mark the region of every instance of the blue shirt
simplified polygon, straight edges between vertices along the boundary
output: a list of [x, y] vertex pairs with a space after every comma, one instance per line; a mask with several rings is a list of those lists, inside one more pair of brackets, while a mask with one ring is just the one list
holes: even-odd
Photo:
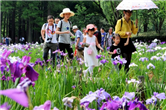
[[78, 47], [81, 47], [80, 41], [81, 43], [83, 40], [83, 35], [81, 31], [79, 30], [77, 30], [75, 34], [76, 38], [75, 39], [75, 45], [77, 43], [77, 39], [80, 38], [80, 40], [78, 44]]
[[101, 38], [102, 36], [101, 41], [101, 45], [104, 45], [104, 40], [106, 36], [106, 32], [102, 33], [101, 34]]

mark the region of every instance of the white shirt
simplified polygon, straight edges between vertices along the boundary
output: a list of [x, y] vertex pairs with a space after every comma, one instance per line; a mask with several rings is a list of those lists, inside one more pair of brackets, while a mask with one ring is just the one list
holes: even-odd
[[[43, 23], [42, 30], [45, 30], [45, 42], [50, 42], [51, 40], [51, 43], [57, 43], [57, 41], [55, 32], [56, 28], [54, 23], [53, 34], [52, 31], [52, 26], [48, 26], [48, 24], [47, 22], [45, 27], [45, 23], [44, 25]], [[49, 30], [46, 29], [49, 28]], [[51, 39], [52, 37], [52, 41]]]

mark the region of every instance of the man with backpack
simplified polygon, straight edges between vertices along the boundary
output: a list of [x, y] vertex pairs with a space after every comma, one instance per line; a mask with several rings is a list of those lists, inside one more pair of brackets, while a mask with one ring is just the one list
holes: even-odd
[[[70, 32], [72, 25], [71, 27], [71, 22], [69, 20], [70, 17], [73, 16], [74, 16], [74, 12], [70, 11], [70, 9], [68, 8], [64, 8], [62, 13], [60, 13], [60, 17], [64, 18], [60, 21], [58, 23], [56, 30], [56, 34], [59, 34], [58, 40], [59, 44], [59, 48], [61, 52], [62, 50], [65, 54], [66, 53], [65, 50], [67, 50], [69, 58], [72, 59], [73, 57], [73, 50], [70, 44], [71, 44], [71, 37], [70, 39], [71, 32]], [[62, 61], [64, 61], [64, 57], [62, 56], [61, 55]]]
[[[48, 52], [50, 48], [51, 50], [51, 56], [53, 67], [55, 66], [55, 53], [52, 53], [56, 50], [57, 50], [58, 45], [57, 43], [55, 31], [56, 29], [56, 24], [54, 24], [54, 17], [51, 15], [50, 14], [47, 18], [48, 23], [43, 24], [41, 31], [41, 35], [43, 40], [44, 40], [44, 49], [43, 47], [44, 52], [43, 57], [46, 64], [48, 64], [47, 59], [48, 61]], [[45, 37], [44, 35], [45, 33]]]

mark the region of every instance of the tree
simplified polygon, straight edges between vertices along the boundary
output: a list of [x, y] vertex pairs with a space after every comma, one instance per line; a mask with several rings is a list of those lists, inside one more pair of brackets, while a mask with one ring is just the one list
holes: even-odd
[[122, 16], [122, 11], [120, 11], [116, 10], [116, 8], [120, 2], [118, 1], [109, 1], [103, 0], [103, 2], [102, 0], [100, 4], [103, 11], [105, 15], [107, 20], [111, 25], [113, 27], [115, 27], [117, 20], [121, 18]]
[[150, 14], [151, 18], [150, 16], [151, 19], [150, 19], [153, 24], [154, 24], [156, 32], [160, 34], [158, 35], [162, 34], [160, 32], [165, 19], [166, 19], [166, 6], [165, 8], [166, 4], [166, 1], [155, 1], [155, 3], [158, 7], [160, 9], [156, 9], [150, 10], [149, 16]]

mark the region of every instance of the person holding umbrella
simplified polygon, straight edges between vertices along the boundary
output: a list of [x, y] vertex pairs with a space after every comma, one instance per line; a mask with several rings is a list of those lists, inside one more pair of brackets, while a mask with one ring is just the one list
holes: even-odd
[[[127, 61], [127, 63], [125, 65], [125, 72], [127, 73], [129, 70], [129, 65], [131, 61], [132, 53], [132, 52], [136, 51], [136, 49], [134, 45], [131, 40], [131, 34], [136, 34], [138, 31], [138, 20], [137, 18], [134, 26], [133, 20], [132, 22], [130, 18], [132, 14], [132, 11], [128, 10], [124, 10], [123, 13], [124, 13], [124, 17], [118, 20], [115, 27], [115, 33], [120, 35], [121, 39], [119, 44], [122, 48], [121, 53], [122, 53], [122, 57], [126, 59]], [[126, 46], [124, 46], [124, 42], [125, 44], [128, 36], [130, 37], [129, 40], [129, 44]]]

